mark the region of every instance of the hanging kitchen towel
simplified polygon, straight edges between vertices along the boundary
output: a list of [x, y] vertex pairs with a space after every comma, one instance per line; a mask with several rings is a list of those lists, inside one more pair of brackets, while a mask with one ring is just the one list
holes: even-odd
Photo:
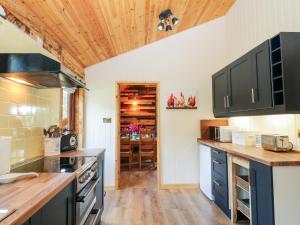
[[1, 154], [0, 161], [0, 175], [5, 174], [9, 172], [10, 172], [10, 166], [11, 148], [11, 137], [3, 136], [1, 137], [0, 138], [0, 156]]

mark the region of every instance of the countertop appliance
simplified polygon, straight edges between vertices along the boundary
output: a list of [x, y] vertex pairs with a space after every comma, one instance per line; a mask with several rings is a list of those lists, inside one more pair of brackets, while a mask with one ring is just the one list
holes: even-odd
[[293, 149], [293, 145], [290, 141], [289, 143], [289, 137], [284, 135], [262, 135], [261, 139], [262, 145], [262, 146], [265, 150], [278, 151], [283, 151], [283, 152], [292, 150]]
[[211, 169], [211, 148], [208, 146], [200, 144], [199, 151], [200, 149], [200, 188], [203, 193], [211, 200], [214, 200], [214, 197], [212, 193], [212, 187], [211, 176], [212, 178]]
[[233, 127], [229, 126], [210, 126], [209, 129], [209, 139], [216, 141], [223, 142], [231, 142], [232, 140], [232, 133]]
[[97, 198], [97, 192], [96, 188], [98, 184], [102, 178], [98, 176], [98, 166], [96, 157], [85, 157], [81, 156], [79, 157], [46, 157], [33, 160], [31, 162], [25, 163], [14, 168], [11, 172], [41, 172], [64, 173], [76, 173], [76, 225], [85, 225], [90, 215], [94, 215], [94, 220], [88, 224], [93, 224], [93, 221], [100, 221], [101, 209], [94, 209]]
[[75, 150], [78, 148], [78, 138], [77, 134], [76, 134], [72, 132], [70, 132], [62, 134], [61, 139], [60, 148], [61, 152], [63, 152]]
[[258, 133], [254, 131], [244, 131], [234, 130], [232, 133], [232, 143], [235, 144], [246, 146], [255, 146], [256, 144], [256, 136]]
[[70, 70], [58, 62], [50, 58], [38, 53], [0, 53], [0, 77], [6, 78], [26, 85], [33, 86], [37, 88], [59, 88], [63, 87], [70, 88], [83, 88], [87, 89], [86, 84], [81, 78], [77, 76]]

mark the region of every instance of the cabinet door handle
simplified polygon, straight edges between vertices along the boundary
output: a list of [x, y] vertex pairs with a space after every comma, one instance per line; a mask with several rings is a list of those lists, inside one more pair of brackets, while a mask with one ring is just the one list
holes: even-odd
[[229, 96], [226, 96], [227, 108], [229, 108], [230, 107]]
[[213, 160], [213, 163], [220, 165], [221, 163], [219, 161], [215, 160]]
[[226, 96], [224, 96], [224, 107], [226, 110], [227, 107]]
[[221, 153], [219, 151], [213, 150], [214, 153], [219, 154]]
[[251, 88], [251, 98], [253, 105], [255, 102], [255, 97], [254, 88]]
[[213, 180], [213, 183], [218, 186], [219, 186], [220, 188], [221, 184], [215, 180]]
[[254, 169], [250, 169], [249, 173], [250, 177], [250, 185], [251, 187], [255, 187], [256, 185], [256, 174]]

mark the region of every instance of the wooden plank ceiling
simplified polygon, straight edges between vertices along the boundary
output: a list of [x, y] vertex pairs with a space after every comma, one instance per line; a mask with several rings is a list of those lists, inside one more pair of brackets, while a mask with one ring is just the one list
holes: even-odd
[[[74, 58], [82, 68], [95, 64], [133, 49], [138, 48], [150, 43], [211, 20], [224, 15], [236, 0], [0, 0], [0, 4], [23, 23], [30, 28], [34, 28], [42, 33], [47, 34], [47, 38], [51, 38], [55, 43], [59, 43], [69, 56]], [[175, 16], [181, 19], [180, 23], [170, 32], [159, 31], [155, 28], [159, 21], [158, 16], [160, 11], [170, 8]]]

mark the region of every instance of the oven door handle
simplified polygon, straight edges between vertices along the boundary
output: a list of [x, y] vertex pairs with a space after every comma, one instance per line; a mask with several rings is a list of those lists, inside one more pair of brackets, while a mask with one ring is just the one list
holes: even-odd
[[76, 202], [80, 202], [84, 203], [85, 199], [86, 198], [91, 194], [93, 190], [94, 190], [101, 179], [101, 177], [98, 178], [98, 179], [92, 182], [92, 184], [86, 186], [76, 197]]

